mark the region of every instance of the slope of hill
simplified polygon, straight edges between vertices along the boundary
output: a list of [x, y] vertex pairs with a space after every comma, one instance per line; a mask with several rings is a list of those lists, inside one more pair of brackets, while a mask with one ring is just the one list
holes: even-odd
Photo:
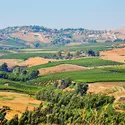
[[[37, 26], [33, 25], [35, 26], [20, 26], [10, 27], [3, 29], [0, 30], [0, 46], [7, 46], [7, 47], [11, 45], [12, 48], [12, 46], [16, 47], [20, 46], [21, 47], [33, 47], [37, 48], [42, 46], [51, 45], [53, 46], [58, 45], [63, 45], [72, 44], [76, 45], [77, 43], [81, 44], [88, 43], [102, 42], [109, 41], [113, 41], [117, 39], [117, 38], [122, 39], [124, 39], [125, 38], [124, 34], [118, 30], [111, 31], [101, 30], [90, 30], [82, 28], [78, 28], [74, 29], [73, 28], [61, 29], [54, 29], [48, 28], [41, 26]], [[7, 42], [10, 41], [13, 43], [12, 41], [17, 41], [13, 44], [11, 44]], [[121, 29], [120, 31], [124, 31], [124, 27], [123, 30]]]
[[120, 39], [125, 39], [125, 26], [123, 27], [122, 27], [118, 29], [114, 30], [114, 32], [117, 38]]

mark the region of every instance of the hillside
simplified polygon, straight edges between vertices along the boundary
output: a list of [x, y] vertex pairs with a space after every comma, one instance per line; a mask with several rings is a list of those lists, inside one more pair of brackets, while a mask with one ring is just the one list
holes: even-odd
[[60, 29], [54, 29], [48, 28], [41, 26], [37, 26], [33, 25], [35, 26], [21, 26], [9, 27], [0, 30], [0, 46], [10, 48], [10, 47], [25, 48], [29, 47], [34, 48], [38, 48], [49, 45], [53, 46], [66, 45], [75, 45], [89, 43], [101, 42], [110, 41], [114, 41], [118, 39], [124, 39], [125, 37], [125, 28], [123, 28], [116, 30], [111, 31], [101, 30], [89, 30], [84, 28], [80, 28], [72, 29], [74, 28]]
[[123, 27], [122, 27], [118, 29], [114, 30], [115, 36], [120, 39], [125, 39], [125, 26]]

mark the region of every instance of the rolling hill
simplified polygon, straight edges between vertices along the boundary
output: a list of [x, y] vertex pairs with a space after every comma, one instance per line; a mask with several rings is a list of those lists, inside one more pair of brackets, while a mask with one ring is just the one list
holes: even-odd
[[53, 46], [74, 45], [90, 43], [101, 42], [110, 41], [110, 42], [120, 39], [124, 40], [125, 36], [125, 29], [124, 27], [119, 29], [110, 31], [104, 30], [89, 30], [84, 28], [80, 28], [72, 29], [74, 28], [60, 29], [54, 29], [48, 28], [41, 26], [37, 26], [33, 25], [35, 26], [21, 26], [9, 27], [0, 30], [0, 47], [5, 47], [10, 48], [8, 47], [27, 48], [27, 47], [34, 48], [38, 48], [49, 45]]

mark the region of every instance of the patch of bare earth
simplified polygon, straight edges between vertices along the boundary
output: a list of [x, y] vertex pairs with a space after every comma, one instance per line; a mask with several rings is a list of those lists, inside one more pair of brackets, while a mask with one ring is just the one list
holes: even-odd
[[125, 48], [118, 48], [120, 49], [116, 49], [105, 51], [100, 52], [100, 55], [102, 59], [115, 61], [118, 62], [125, 62]]
[[14, 37], [19, 38], [26, 41], [30, 42], [34, 42], [39, 41], [45, 43], [47, 43], [51, 41], [47, 38], [45, 38], [45, 36], [43, 34], [39, 33], [29, 32], [24, 34], [24, 32], [17, 32], [15, 33], [14, 33], [10, 36]]
[[30, 67], [42, 64], [45, 64], [49, 62], [50, 61], [54, 61], [54, 59], [48, 59], [37, 57], [33, 57], [35, 58], [30, 58], [27, 60], [19, 64], [21, 66], [26, 66]]
[[87, 68], [80, 66], [69, 64], [63, 64], [56, 66], [52, 67], [44, 68], [39, 69], [40, 75], [44, 75], [51, 74], [59, 72], [64, 72], [75, 71], [79, 71], [87, 69]]
[[[4, 106], [8, 106], [12, 109], [10, 110], [8, 110], [7, 113], [6, 118], [9, 119], [13, 118], [13, 115], [14, 117], [17, 113], [18, 114], [20, 118], [21, 114], [22, 113], [26, 110], [27, 106], [29, 110], [33, 110], [35, 106], [36, 107], [42, 102], [37, 100], [36, 100], [30, 97], [28, 96], [30, 95], [16, 93], [10, 92], [0, 92], [0, 107]], [[3, 97], [7, 99], [2, 100], [1, 98]]]
[[95, 94], [100, 93], [102, 93], [106, 91], [107, 90], [111, 90], [115, 88], [116, 87], [125, 86], [125, 82], [104, 82], [98, 83], [100, 82], [96, 83], [90, 83], [89, 86], [88, 93], [97, 93]]

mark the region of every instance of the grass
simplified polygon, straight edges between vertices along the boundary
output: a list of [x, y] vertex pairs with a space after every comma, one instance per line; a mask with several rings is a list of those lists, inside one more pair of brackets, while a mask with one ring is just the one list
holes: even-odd
[[[105, 43], [92, 43], [79, 45], [69, 46], [53, 46], [55, 47], [51, 46], [46, 47], [46, 49], [58, 51], [56, 50], [66, 50], [64, 49], [72, 51], [83, 50], [84, 51], [89, 50], [93, 50], [97, 52], [111, 49], [113, 48], [113, 45], [118, 45], [116, 44], [125, 43], [123, 42], [109, 42]], [[45, 48], [44, 46], [43, 50]]]
[[42, 57], [46, 58], [44, 57], [50, 58], [56, 54], [53, 53], [15, 53], [11, 54], [7, 54], [0, 57], [0, 59], [26, 59], [32, 57]]
[[104, 69], [112, 72], [125, 73], [125, 66], [117, 66], [113, 67], [106, 68]]
[[14, 100], [16, 98], [14, 96], [10, 97], [8, 97], [4, 95], [5, 96], [0, 96], [0, 100], [6, 101], [7, 100]]
[[98, 82], [118, 82], [125, 81], [125, 71], [124, 73], [116, 72], [112, 72], [104, 69], [104, 68], [102, 69], [93, 69], [82, 71], [68, 72], [64, 72], [58, 73], [47, 75], [42, 76], [34, 80], [30, 81], [30, 83], [38, 83], [44, 85], [54, 82], [56, 80], [60, 79], [71, 78], [73, 81], [78, 82], [85, 82], [89, 83]]
[[[25, 93], [30, 94], [34, 94], [40, 90], [41, 90], [41, 87], [39, 86], [34, 86], [25, 84], [27, 83], [16, 82], [4, 79], [1, 79], [0, 84], [0, 90], [12, 91], [17, 92]], [[10, 84], [7, 86], [3, 85], [6, 83]]]
[[31, 69], [37, 69], [51, 67], [56, 66], [62, 64], [71, 64], [80, 66], [89, 67], [99, 66], [114, 65], [119, 65], [124, 63], [121, 63], [107, 60], [105, 60], [98, 58], [81, 58], [83, 59], [73, 60], [69, 60], [61, 61], [53, 62], [49, 63], [36, 66], [31, 67]]
[[18, 42], [18, 41], [14, 39], [9, 39], [11, 40], [3, 41], [1, 43], [6, 46], [18, 47], [22, 48], [20, 47], [25, 47], [27, 46], [23, 43], [25, 42]]

